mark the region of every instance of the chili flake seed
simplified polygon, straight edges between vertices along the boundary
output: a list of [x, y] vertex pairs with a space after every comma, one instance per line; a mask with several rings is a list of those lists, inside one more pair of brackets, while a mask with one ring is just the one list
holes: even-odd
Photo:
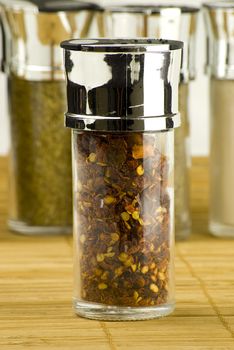
[[139, 297], [136, 302], [139, 303], [142, 299], [142, 297]]
[[130, 230], [131, 228], [131, 226], [125, 221], [124, 223], [127, 229]]
[[109, 195], [104, 198], [104, 202], [107, 206], [108, 205], [112, 204], [116, 202], [116, 200], [113, 196], [109, 196]]
[[145, 274], [149, 271], [149, 270], [148, 266], [143, 266], [141, 270], [142, 273]]
[[112, 233], [111, 236], [112, 241], [117, 242], [119, 239], [119, 235], [116, 233]]
[[137, 300], [139, 296], [139, 293], [136, 291], [134, 291], [133, 296], [134, 300]]
[[119, 255], [118, 259], [122, 262], [125, 262], [128, 258], [128, 254], [127, 254], [123, 252]]
[[96, 256], [97, 262], [103, 262], [105, 258], [105, 255], [103, 254], [97, 254], [97, 258]]
[[119, 198], [122, 199], [126, 194], [126, 192], [122, 192], [119, 194]]
[[108, 288], [108, 285], [104, 283], [100, 283], [99, 285], [98, 283], [98, 289], [100, 290], [104, 290]]
[[139, 212], [138, 211], [134, 211], [132, 214], [132, 218], [135, 220], [139, 220]]
[[89, 162], [94, 163], [96, 160], [96, 154], [94, 153], [90, 153], [90, 155], [88, 157]]
[[110, 186], [111, 184], [110, 180], [106, 177], [104, 177], [104, 179], [105, 183], [109, 184]]
[[136, 170], [136, 171], [139, 176], [142, 176], [144, 173], [144, 169], [142, 165], [139, 165]]
[[131, 255], [128, 259], [123, 262], [126, 267], [130, 267], [132, 265], [133, 261], [133, 257]]
[[151, 280], [154, 282], [156, 282], [157, 279], [156, 279], [155, 275], [151, 275]]
[[106, 163], [98, 162], [97, 161], [97, 165], [104, 167], [108, 166], [107, 165]]
[[101, 275], [101, 279], [103, 280], [107, 280], [109, 273], [110, 272], [106, 271]]
[[152, 283], [151, 285], [150, 283], [150, 290], [155, 293], [158, 293], [159, 289], [157, 285]]
[[158, 278], [163, 281], [166, 279], [165, 274], [161, 272], [158, 273]]
[[123, 273], [123, 267], [122, 266], [115, 269], [115, 276], [121, 276]]
[[139, 218], [138, 221], [142, 227], [144, 224], [144, 220], [143, 222], [142, 218]]
[[106, 252], [105, 257], [111, 258], [116, 254], [113, 252], [109, 252], [111, 253], [107, 253]]
[[121, 215], [121, 216], [124, 221], [128, 221], [130, 219], [130, 215], [126, 212], [122, 212]]

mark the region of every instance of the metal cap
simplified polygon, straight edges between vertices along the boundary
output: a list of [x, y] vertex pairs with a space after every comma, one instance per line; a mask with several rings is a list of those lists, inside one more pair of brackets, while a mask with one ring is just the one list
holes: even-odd
[[7, 44], [4, 48], [4, 61], [3, 66], [16, 75], [27, 80], [63, 80], [64, 78], [62, 49], [60, 47], [60, 41], [76, 37], [82, 38], [88, 36], [94, 13], [98, 8], [97, 6], [89, 3], [73, 0], [64, 1], [62, 0], [0, 0], [0, 5], [2, 16], [3, 34], [8, 37], [3, 41]]
[[234, 80], [234, 1], [219, 1], [217, 2], [204, 3], [204, 15], [207, 34], [207, 53], [206, 72], [210, 75], [215, 77], [219, 79], [227, 79]]
[[104, 26], [105, 36], [114, 38], [123, 37], [144, 37], [159, 38], [161, 37], [173, 40], [180, 40], [184, 42], [183, 61], [181, 72], [181, 82], [187, 82], [191, 79], [194, 79], [196, 74], [195, 63], [195, 52], [196, 30], [199, 7], [181, 4], [171, 3], [162, 3], [157, 5], [134, 5], [106, 6], [104, 14]]
[[149, 131], [166, 130], [179, 126], [180, 120], [178, 112], [178, 88], [181, 63], [182, 42], [176, 41], [149, 39], [95, 39], [93, 40], [76, 40], [66, 41], [61, 44], [65, 51], [65, 66], [67, 81], [67, 89], [68, 111], [66, 115], [66, 126], [82, 130], [111, 131]]

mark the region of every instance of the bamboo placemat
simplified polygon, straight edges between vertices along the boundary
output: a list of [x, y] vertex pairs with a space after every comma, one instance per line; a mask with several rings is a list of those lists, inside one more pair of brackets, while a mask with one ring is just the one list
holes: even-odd
[[30, 237], [11, 234], [7, 229], [6, 224], [8, 202], [7, 179], [7, 160], [3, 158], [0, 161], [0, 349], [42, 349], [113, 350], [132, 349], [136, 350], [141, 349], [148, 350], [165, 349], [182, 350], [216, 349], [225, 350], [234, 349], [234, 240], [223, 240], [214, 238], [208, 234], [207, 225], [208, 189], [207, 160], [200, 158], [194, 159], [192, 173], [192, 196], [193, 236], [187, 241], [176, 243], [176, 280], [177, 308], [172, 316], [156, 320], [136, 322], [101, 322], [87, 320], [74, 316], [71, 306], [72, 284], [72, 238], [67, 236]]

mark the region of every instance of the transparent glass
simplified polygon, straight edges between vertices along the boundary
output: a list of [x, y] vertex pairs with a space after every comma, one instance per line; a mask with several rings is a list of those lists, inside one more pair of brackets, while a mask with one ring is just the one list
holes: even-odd
[[190, 180], [190, 170], [191, 164], [189, 144], [189, 129], [190, 131], [188, 112], [188, 94], [189, 88], [188, 84], [181, 83], [179, 86], [179, 109], [181, 116], [181, 126], [175, 130], [175, 236], [176, 240], [180, 240], [185, 239], [190, 235], [191, 229], [190, 204], [189, 202]]
[[210, 168], [210, 220], [209, 225], [211, 233], [217, 236], [227, 236], [234, 237], [234, 151], [234, 140], [233, 136], [234, 130], [234, 102], [233, 98], [234, 94], [234, 80], [218, 80], [214, 78], [210, 81], [211, 96], [210, 94], [211, 110], [211, 145]]
[[135, 320], [155, 318], [167, 315], [174, 310], [174, 205], [173, 181], [174, 173], [174, 131], [149, 133], [112, 133], [80, 132], [73, 130], [73, 183], [74, 197], [74, 249], [75, 253], [74, 272], [74, 307], [77, 314], [88, 318], [110, 320]]
[[9, 76], [9, 95], [11, 142], [10, 171], [10, 193], [9, 226], [13, 231], [26, 234], [51, 234], [71, 232], [72, 220], [72, 180], [71, 167], [70, 132], [63, 127], [63, 114], [66, 107], [66, 90], [63, 81], [27, 81], [13, 75]]

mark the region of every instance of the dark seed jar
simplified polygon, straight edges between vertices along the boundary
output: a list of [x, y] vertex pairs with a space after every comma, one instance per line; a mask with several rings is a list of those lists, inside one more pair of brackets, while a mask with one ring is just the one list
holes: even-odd
[[178, 86], [182, 46], [182, 42], [146, 39], [130, 40], [112, 40], [104, 39], [83, 41], [77, 40], [67, 41], [61, 44], [65, 51], [65, 64], [67, 80], [68, 110], [66, 117], [66, 125], [72, 129], [73, 165], [74, 242], [75, 250], [74, 278], [75, 282], [74, 295], [74, 307], [77, 314], [90, 318], [119, 320], [155, 318], [171, 313], [174, 308], [174, 273], [173, 269], [174, 223], [173, 177], [174, 151], [174, 128], [180, 125], [180, 117], [178, 111]]
[[72, 222], [72, 202], [71, 198], [72, 188], [70, 133], [63, 128], [63, 114], [65, 109], [66, 101], [63, 66], [63, 58], [60, 41], [73, 37], [87, 37], [93, 14], [93, 6], [84, 2], [55, 0], [50, 1], [28, 0], [23, 1], [9, 0], [0, 0], [2, 7], [1, 15], [4, 32], [5, 56], [5, 67], [8, 74], [9, 109], [11, 136], [9, 226], [13, 231], [30, 234], [49, 233], [62, 233], [71, 232]]

